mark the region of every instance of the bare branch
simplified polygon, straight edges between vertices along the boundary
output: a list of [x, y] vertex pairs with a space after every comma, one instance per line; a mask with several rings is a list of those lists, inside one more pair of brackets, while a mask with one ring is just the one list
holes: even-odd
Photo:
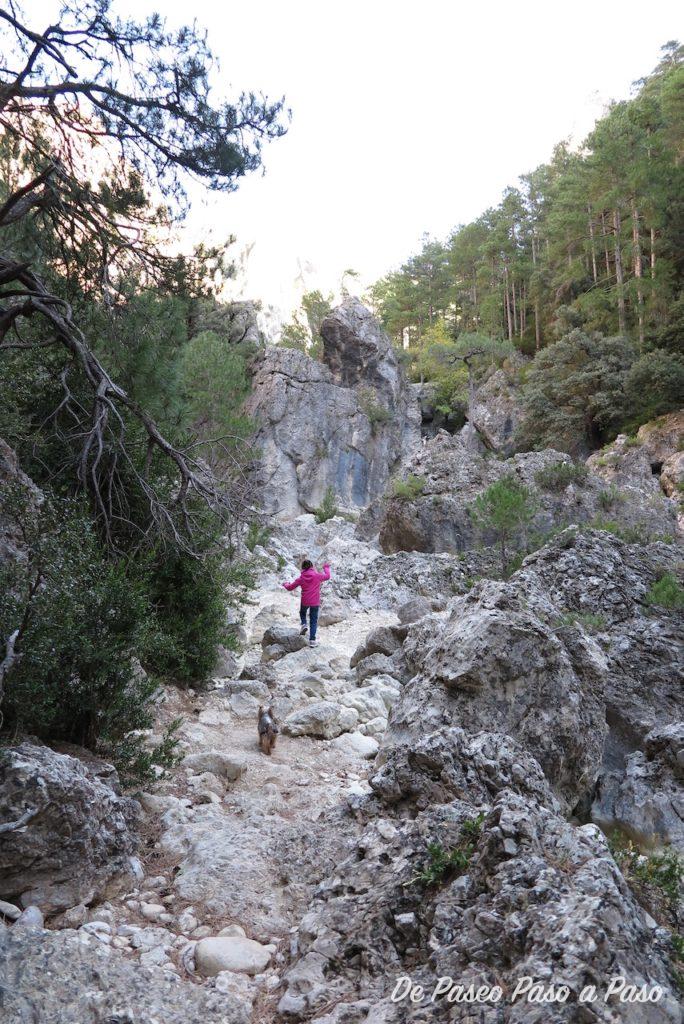
[[8, 822], [0, 824], [0, 835], [16, 831], [26, 826], [39, 812], [37, 808], [29, 808], [24, 811], [20, 818], [13, 822]]
[[4, 684], [5, 680], [13, 666], [18, 662], [20, 655], [15, 652], [16, 644], [20, 634], [19, 628], [11, 634], [6, 643], [4, 656], [0, 664], [0, 705], [4, 696]]

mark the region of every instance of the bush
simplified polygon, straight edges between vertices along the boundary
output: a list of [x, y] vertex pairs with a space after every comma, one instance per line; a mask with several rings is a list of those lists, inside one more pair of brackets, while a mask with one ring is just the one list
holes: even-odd
[[645, 600], [648, 605], [652, 605], [670, 609], [676, 609], [684, 607], [684, 590], [673, 573], [667, 573], [651, 587], [646, 596]]
[[535, 481], [544, 490], [559, 492], [565, 489], [568, 485], [573, 484], [584, 485], [588, 475], [588, 468], [584, 463], [561, 462], [546, 467], [538, 471], [535, 475]]
[[73, 500], [46, 497], [40, 508], [30, 504], [17, 490], [3, 495], [1, 513], [23, 533], [30, 554], [28, 560], [10, 563], [0, 575], [0, 638], [19, 630], [17, 652], [20, 656], [6, 675], [3, 711], [6, 723], [14, 732], [27, 733], [46, 739], [74, 742], [110, 756], [127, 777], [149, 774], [153, 764], [168, 764], [173, 755], [174, 741], [170, 731], [156, 750], [144, 752], [135, 731], [150, 728], [158, 685], [137, 667], [136, 657], [143, 658], [163, 642], [149, 601], [146, 578], [130, 560], [105, 559], [83, 505]]
[[314, 512], [315, 517], [318, 523], [321, 524], [336, 516], [338, 513], [335, 491], [332, 487], [328, 487], [325, 493], [322, 503]]
[[624, 499], [623, 493], [612, 483], [608, 488], [603, 490], [598, 494], [597, 499], [599, 505], [605, 512]]
[[251, 553], [258, 546], [264, 546], [270, 538], [273, 532], [271, 527], [263, 525], [256, 521], [249, 522], [249, 525], [245, 537], [245, 545]]
[[483, 531], [491, 531], [496, 537], [499, 545], [503, 576], [509, 575], [509, 558], [508, 547], [517, 534], [525, 533], [534, 516], [537, 507], [529, 490], [511, 474], [495, 482], [476, 498], [471, 508], [473, 517]]
[[210, 547], [201, 558], [183, 551], [165, 551], [158, 557], [151, 576], [150, 593], [162, 642], [156, 646], [150, 657], [150, 663], [155, 671], [185, 685], [206, 678], [213, 670], [220, 644], [228, 644], [229, 637], [226, 625], [226, 605], [239, 606], [245, 602], [248, 594], [255, 584], [255, 569], [238, 561], [226, 564], [224, 552]]
[[625, 392], [629, 402], [629, 426], [635, 428], [656, 417], [678, 409], [684, 404], [684, 358], [678, 353], [664, 349], [656, 349], [645, 354], [635, 361], [626, 377]]
[[589, 528], [600, 530], [610, 533], [627, 543], [632, 544], [648, 544], [652, 539], [647, 530], [642, 526], [638, 525], [630, 526], [617, 523], [616, 521], [604, 519], [603, 517], [597, 516], [588, 524]]
[[378, 400], [377, 393], [375, 389], [367, 387], [362, 389], [359, 393], [359, 406], [369, 421], [372, 433], [375, 433], [377, 427], [392, 420], [393, 416], [392, 412]]
[[421, 884], [425, 886], [430, 886], [442, 883], [465, 872], [475, 851], [476, 842], [482, 832], [482, 823], [485, 817], [484, 813], [480, 813], [475, 819], [468, 819], [462, 824], [459, 842], [455, 847], [448, 850], [438, 843], [429, 843], [427, 847], [428, 859], [418, 874], [413, 877], [408, 884]]
[[605, 625], [605, 621], [604, 617], [598, 614], [573, 612], [568, 612], [561, 615], [560, 624], [564, 626], [569, 626], [579, 624], [585, 628], [591, 630], [598, 630], [603, 629]]
[[410, 473], [406, 480], [398, 480], [394, 481], [392, 489], [392, 496], [401, 500], [408, 501], [415, 500], [423, 494], [426, 485], [426, 481], [424, 477], [420, 477]]
[[628, 881], [635, 880], [645, 886], [659, 891], [674, 911], [680, 899], [682, 883], [684, 879], [684, 860], [676, 850], [670, 849], [647, 855], [641, 854], [633, 843], [616, 830], [610, 837], [609, 843], [613, 857]]
[[524, 419], [519, 439], [522, 444], [532, 447], [550, 447], [573, 454], [595, 449], [613, 437], [624, 423], [630, 408], [625, 392], [625, 381], [634, 359], [633, 347], [624, 338], [605, 338], [596, 333], [587, 334], [576, 328], [559, 341], [543, 349], [536, 355], [528, 372], [523, 390]]

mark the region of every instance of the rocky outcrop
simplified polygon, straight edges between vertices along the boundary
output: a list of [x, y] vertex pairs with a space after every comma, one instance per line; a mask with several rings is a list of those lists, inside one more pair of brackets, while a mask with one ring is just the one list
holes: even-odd
[[653, 501], [658, 501], [664, 492], [678, 507], [680, 529], [684, 532], [684, 409], [658, 418], [643, 425], [634, 437], [622, 434], [602, 450], [589, 457], [587, 464], [593, 472], [616, 487], [628, 487], [632, 493], [637, 492], [651, 496]]
[[[42, 499], [39, 490], [20, 468], [14, 451], [0, 438], [0, 494], [8, 499], [13, 492], [17, 499], [38, 502]], [[0, 506], [0, 566], [11, 561], [22, 560], [27, 557], [26, 546], [18, 528]]]
[[[566, 1024], [585, 1018], [579, 994], [592, 983], [599, 995], [588, 1021], [670, 1024], [681, 1021], [669, 933], [636, 902], [592, 816], [608, 831], [618, 828], [644, 846], [681, 845], [681, 786], [684, 700], [679, 683], [684, 666], [684, 624], [681, 611], [655, 608], [648, 602], [652, 584], [677, 560], [674, 545], [629, 545], [607, 532], [569, 529], [529, 557], [507, 583], [484, 580], [437, 612], [426, 602], [405, 610], [402, 628], [376, 630], [356, 653], [357, 671], [375, 659], [396, 659], [399, 640], [408, 679], [400, 684], [370, 780], [373, 796], [359, 800], [355, 811], [365, 828], [348, 855], [321, 886], [299, 929], [297, 954], [278, 1008], [285, 1018], [327, 1021], [471, 1021], [473, 1007], [439, 1000], [417, 1006], [389, 999], [398, 978], [407, 974], [430, 994], [440, 976], [462, 985], [501, 985], [504, 1005], [485, 1010], [482, 1020]], [[511, 1004], [514, 987], [527, 976], [538, 982], [568, 986], [567, 1000], [550, 1008], [523, 998]], [[605, 1000], [609, 982], [620, 975], [636, 986], [661, 986], [659, 998], [648, 1005]], [[327, 1017], [322, 1007], [337, 1006]]]
[[0, 752], [0, 823], [16, 825], [6, 831], [0, 829], [0, 896], [25, 907], [36, 903], [45, 914], [53, 914], [116, 891], [130, 879], [137, 843], [135, 827], [139, 806], [135, 800], [119, 795], [116, 774], [112, 766], [91, 757], [87, 762], [28, 742]]
[[463, 552], [480, 544], [491, 545], [496, 538], [478, 528], [471, 510], [472, 503], [488, 486], [503, 477], [511, 475], [528, 488], [537, 506], [537, 511], [526, 535], [518, 535], [517, 542], [522, 548], [532, 533], [542, 537], [553, 529], [575, 523], [586, 523], [598, 519], [614, 522], [617, 528], [638, 533], [645, 539], [663, 536], [674, 537], [677, 532], [677, 504], [661, 493], [657, 482], [647, 489], [624, 480], [624, 490], [609, 486], [593, 471], [564, 484], [548, 478], [558, 466], [571, 463], [568, 456], [552, 450], [517, 454], [509, 459], [499, 459], [488, 453], [475, 452], [460, 438], [441, 433], [417, 450], [401, 472], [404, 477], [411, 475], [420, 481], [414, 495], [389, 497], [384, 503], [380, 519], [379, 538], [382, 550], [387, 553], [408, 550], [427, 552]]
[[72, 1021], [81, 1024], [100, 1024], [104, 1021], [149, 1024], [153, 1021], [162, 1021], [166, 1024], [186, 1024], [190, 1021], [201, 1021], [207, 1024], [248, 1024], [251, 1017], [244, 1004], [225, 991], [203, 989], [155, 966], [143, 966], [126, 958], [117, 950], [112, 950], [82, 932], [62, 931], [25, 932], [0, 926], [0, 1009], [7, 1024], [65, 1024]]
[[255, 444], [260, 452], [257, 478], [266, 510], [287, 518], [318, 507], [330, 487], [343, 508], [365, 508], [386, 491], [389, 475], [419, 438], [420, 410], [401, 371], [389, 340], [370, 313], [355, 299], [348, 299], [328, 316], [322, 325], [323, 363], [295, 350], [277, 347], [266, 348], [255, 361], [252, 393], [246, 407], [258, 426]]
[[453, 603], [447, 619], [440, 621], [438, 631], [430, 619], [412, 629], [404, 648], [410, 664], [421, 667], [419, 673], [406, 687], [391, 719], [396, 734], [433, 731], [444, 719], [473, 731], [490, 730], [508, 733], [535, 756], [566, 812], [572, 809], [598, 778], [606, 728], [601, 682], [607, 667], [599, 647], [589, 638], [570, 650], [555, 633], [554, 626], [533, 613], [509, 585], [487, 581]]
[[512, 454], [515, 448], [515, 436], [522, 420], [522, 408], [519, 389], [511, 372], [501, 368], [492, 373], [476, 391], [468, 416], [470, 426], [476, 430], [485, 447], [491, 450], [508, 456]]

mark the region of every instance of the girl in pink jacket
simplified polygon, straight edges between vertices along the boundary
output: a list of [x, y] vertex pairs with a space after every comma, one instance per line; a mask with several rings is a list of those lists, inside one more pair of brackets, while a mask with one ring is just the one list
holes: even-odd
[[301, 594], [300, 617], [301, 625], [300, 634], [305, 635], [307, 631], [307, 611], [309, 615], [309, 644], [312, 648], [317, 645], [316, 637], [320, 602], [320, 589], [323, 582], [330, 579], [330, 566], [326, 563], [323, 568], [323, 573], [318, 573], [310, 560], [304, 560], [302, 564], [302, 571], [298, 578], [291, 583], [283, 583], [283, 587], [290, 592], [301, 586]]

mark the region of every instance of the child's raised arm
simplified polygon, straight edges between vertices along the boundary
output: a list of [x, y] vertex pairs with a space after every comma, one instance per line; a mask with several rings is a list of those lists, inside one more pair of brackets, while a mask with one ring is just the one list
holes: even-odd
[[318, 576], [321, 581], [329, 580], [331, 575], [330, 572], [330, 565], [327, 563], [325, 563], [323, 569], [323, 573], [319, 573]]

